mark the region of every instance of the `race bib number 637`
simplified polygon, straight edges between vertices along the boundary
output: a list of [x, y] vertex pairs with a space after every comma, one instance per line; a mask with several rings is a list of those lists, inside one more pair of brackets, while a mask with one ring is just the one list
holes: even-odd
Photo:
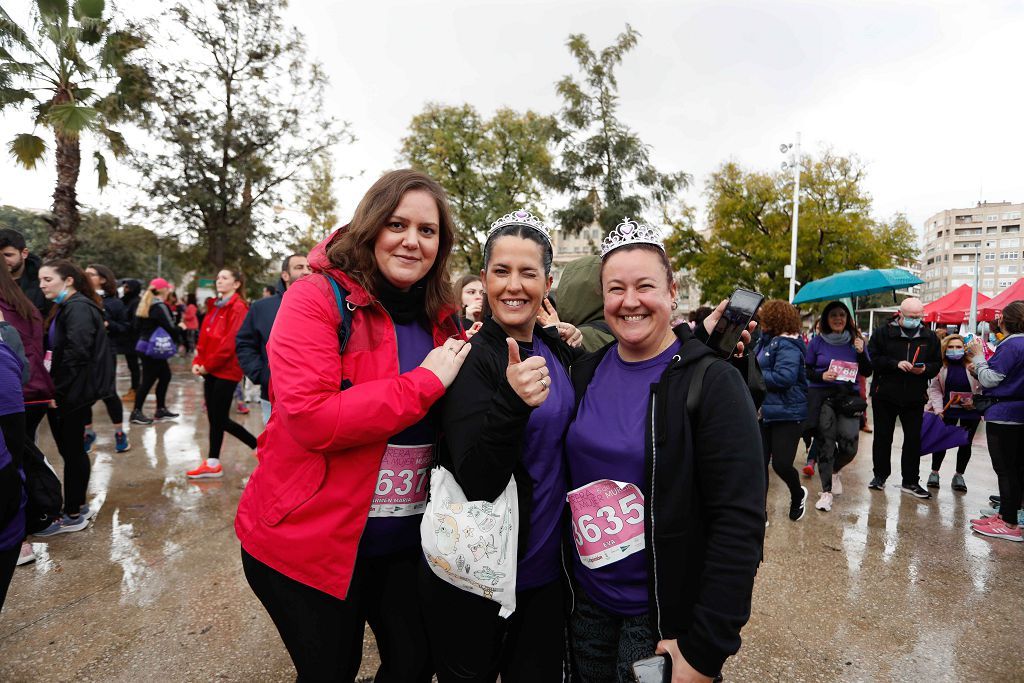
[[569, 492], [567, 499], [570, 507], [574, 540], [582, 563], [589, 568], [594, 569], [616, 562], [645, 548], [644, 529], [644, 497], [636, 485], [604, 479], [595, 481]]

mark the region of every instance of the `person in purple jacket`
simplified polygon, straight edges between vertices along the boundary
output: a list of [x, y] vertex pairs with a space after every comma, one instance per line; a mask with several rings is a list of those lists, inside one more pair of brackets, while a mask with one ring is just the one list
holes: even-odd
[[26, 362], [21, 354], [16, 353], [12, 345], [17, 345], [17, 332], [10, 326], [0, 324], [0, 609], [2, 609], [25, 536], [26, 526], [25, 508], [27, 503], [21, 459], [25, 440], [25, 420], [22, 385], [27, 378], [25, 374]]
[[865, 342], [846, 305], [838, 301], [827, 303], [817, 324], [817, 333], [808, 346], [805, 357], [809, 381], [808, 396], [808, 420], [806, 427], [814, 430], [819, 446], [819, 473], [822, 490], [815, 508], [822, 511], [829, 511], [833, 503], [833, 496], [842, 494], [842, 484], [838, 473], [855, 458], [858, 448], [860, 419], [863, 409], [858, 388], [858, 379], [872, 375], [872, 369]]
[[1000, 496], [1000, 513], [972, 521], [972, 530], [984, 536], [1017, 542], [1024, 540], [1018, 520], [1024, 486], [1024, 301], [1017, 300], [1004, 308], [1000, 326], [1005, 336], [999, 343], [993, 356], [986, 361], [981, 343], [977, 338], [966, 347], [973, 364], [972, 372], [983, 386], [983, 395], [997, 400], [984, 414], [990, 455], [998, 480]]

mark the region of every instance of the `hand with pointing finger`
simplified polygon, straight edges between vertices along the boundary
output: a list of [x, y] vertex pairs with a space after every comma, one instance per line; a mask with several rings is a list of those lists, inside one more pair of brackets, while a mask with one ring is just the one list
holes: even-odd
[[506, 377], [511, 387], [526, 404], [532, 407], [539, 407], [549, 395], [550, 380], [549, 373], [544, 357], [538, 355], [522, 360], [517, 342], [513, 338], [506, 338], [509, 356]]

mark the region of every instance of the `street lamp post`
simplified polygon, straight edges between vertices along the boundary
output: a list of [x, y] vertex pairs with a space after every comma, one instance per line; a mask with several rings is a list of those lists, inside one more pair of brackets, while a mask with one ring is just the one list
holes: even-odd
[[800, 176], [801, 165], [800, 150], [801, 133], [797, 131], [794, 144], [780, 144], [780, 152], [785, 153], [792, 149], [793, 153], [789, 162], [783, 162], [782, 166], [783, 170], [792, 168], [794, 177], [793, 208], [790, 263], [786, 269], [790, 280], [789, 293], [789, 301], [793, 302], [797, 282], [796, 277], [798, 234], [799, 206]]

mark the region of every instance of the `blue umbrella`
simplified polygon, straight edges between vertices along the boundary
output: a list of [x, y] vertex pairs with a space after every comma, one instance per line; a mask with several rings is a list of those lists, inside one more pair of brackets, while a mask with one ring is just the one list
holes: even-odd
[[970, 442], [970, 437], [966, 428], [945, 424], [938, 414], [927, 412], [923, 416], [923, 420], [921, 432], [921, 450], [922, 456], [966, 445]]
[[839, 273], [808, 283], [800, 288], [792, 303], [797, 304], [819, 301], [828, 301], [848, 297], [855, 297], [907, 288], [925, 282], [904, 269], [893, 268], [889, 269], [852, 270]]

